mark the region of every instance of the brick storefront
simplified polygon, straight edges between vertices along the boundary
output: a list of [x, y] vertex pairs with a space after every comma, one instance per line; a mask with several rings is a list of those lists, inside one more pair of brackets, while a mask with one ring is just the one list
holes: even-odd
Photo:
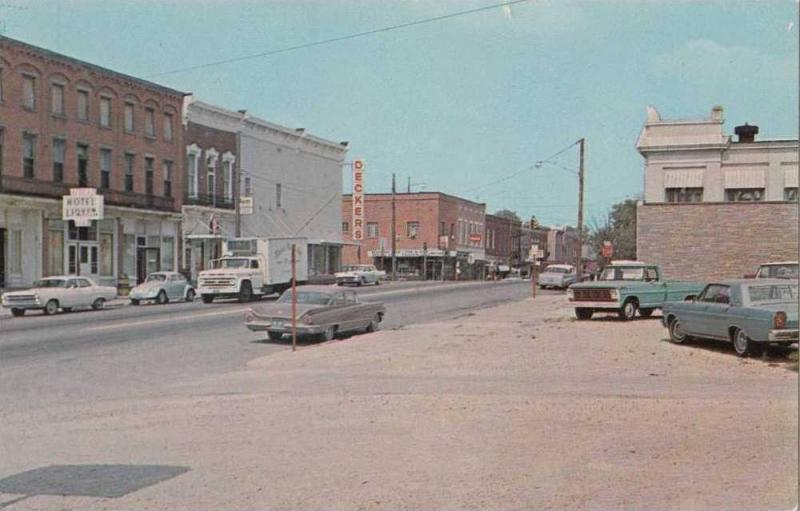
[[760, 263], [771, 261], [796, 260], [798, 256], [798, 206], [794, 203], [747, 203], [639, 204], [637, 211], [637, 259], [661, 265], [666, 278], [701, 280], [735, 278], [754, 273]]

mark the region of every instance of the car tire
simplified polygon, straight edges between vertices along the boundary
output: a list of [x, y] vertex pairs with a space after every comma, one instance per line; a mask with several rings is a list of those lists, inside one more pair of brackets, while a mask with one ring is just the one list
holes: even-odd
[[738, 328], [733, 331], [731, 336], [735, 353], [740, 357], [744, 358], [752, 355], [756, 355], [759, 350], [757, 345], [749, 338], [744, 330]]
[[674, 318], [670, 320], [668, 326], [669, 338], [671, 343], [676, 344], [684, 344], [690, 340], [690, 337], [685, 333], [681, 327], [680, 322], [678, 318]]
[[380, 285], [380, 279], [376, 279], [375, 284], [376, 286]]
[[364, 278], [360, 278], [357, 284], [358, 287], [360, 287], [365, 284], [365, 280]]
[[379, 326], [381, 319], [379, 314], [376, 314], [372, 320], [371, 320], [366, 329], [366, 332], [371, 333], [376, 331], [379, 330]]
[[635, 319], [636, 314], [638, 307], [636, 301], [632, 300], [627, 300], [619, 311], [618, 315], [621, 320], [625, 321], [629, 321]]
[[163, 305], [167, 303], [168, 303], [168, 298], [165, 291], [161, 290], [158, 294], [156, 300], [158, 304]]
[[325, 329], [321, 335], [321, 339], [324, 341], [330, 341], [334, 340], [336, 335], [337, 329], [335, 326], [330, 326]]
[[13, 317], [21, 317], [25, 315], [25, 309], [13, 308], [12, 307], [11, 312], [11, 313]]
[[93, 310], [101, 310], [104, 308], [105, 304], [105, 299], [103, 298], [98, 298], [93, 301], [93, 302], [91, 306]]
[[284, 334], [283, 333], [283, 332], [272, 331], [268, 331], [267, 334], [268, 334], [268, 338], [273, 341], [278, 341], [282, 339]]
[[52, 315], [57, 313], [59, 308], [58, 301], [54, 299], [50, 299], [46, 304], [44, 310], [44, 314], [47, 315]]
[[578, 320], [590, 320], [593, 315], [593, 309], [589, 308], [575, 308], [575, 315]]
[[185, 302], [192, 302], [195, 300], [196, 294], [194, 290], [193, 289], [189, 289], [186, 294]]
[[215, 297], [212, 295], [201, 295], [201, 299], [204, 304], [211, 304], [214, 300]]
[[241, 285], [238, 297], [238, 301], [241, 303], [245, 303], [252, 300], [252, 289], [251, 285], [249, 281], [244, 281]]
[[640, 308], [639, 311], [640, 316], [647, 318], [651, 317], [655, 309], [653, 308]]
[[139, 299], [132, 299], [130, 300], [132, 305], [137, 306], [141, 303]]

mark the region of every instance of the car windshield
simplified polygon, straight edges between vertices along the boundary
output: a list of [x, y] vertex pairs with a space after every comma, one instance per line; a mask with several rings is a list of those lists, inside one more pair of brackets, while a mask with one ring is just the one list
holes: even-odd
[[[321, 292], [301, 291], [297, 291], [297, 304], [328, 305], [331, 299], [331, 295]], [[292, 294], [291, 290], [285, 291], [277, 301], [279, 303], [291, 303], [292, 299]]]
[[545, 269], [545, 273], [558, 273], [565, 274], [570, 272], [567, 268], [559, 267], [548, 267]]
[[639, 280], [643, 280], [644, 276], [644, 267], [606, 267], [603, 271], [599, 279], [597, 279], [603, 281], [626, 280], [634, 281]]
[[750, 303], [760, 303], [774, 301], [778, 302], [793, 301], [798, 301], [798, 284], [785, 284], [755, 285], [747, 285], [747, 291]]
[[43, 280], [38, 280], [33, 283], [33, 287], [38, 288], [62, 288], [66, 287], [66, 281], [62, 279], [41, 279]]
[[773, 265], [764, 265], [759, 268], [758, 275], [759, 278], [783, 278], [794, 279], [798, 278], [798, 264], [775, 264]]
[[249, 260], [244, 258], [235, 258], [233, 259], [223, 259], [218, 262], [218, 268], [223, 269], [230, 269], [249, 268]]
[[164, 274], [152, 274], [147, 277], [147, 282], [162, 282], [166, 280], [166, 275]]

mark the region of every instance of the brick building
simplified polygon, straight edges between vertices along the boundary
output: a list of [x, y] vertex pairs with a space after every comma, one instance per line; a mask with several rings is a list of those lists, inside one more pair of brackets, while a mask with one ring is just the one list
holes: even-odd
[[[485, 205], [438, 192], [396, 193], [396, 255], [398, 276], [406, 278], [449, 279], [460, 278], [467, 279], [484, 278], [486, 262], [484, 242], [484, 231]], [[342, 229], [346, 240], [355, 243], [344, 248], [343, 263], [370, 262], [391, 274], [391, 210], [392, 194], [366, 194], [364, 198], [365, 208], [365, 238], [360, 245], [353, 241], [351, 236], [352, 196], [344, 194], [341, 205]]]
[[[93, 276], [101, 283], [114, 285], [120, 280], [140, 281], [148, 271], [176, 268], [182, 193], [183, 146], [181, 120], [183, 93], [4, 37], [0, 37], [0, 287], [26, 286], [41, 276], [69, 273]], [[61, 198], [75, 188], [93, 188], [105, 198], [104, 217], [80, 228], [62, 218]]]
[[485, 251], [488, 262], [487, 270], [491, 276], [503, 276], [507, 274], [514, 268], [519, 268], [520, 262], [525, 259], [520, 257], [520, 249], [522, 238], [522, 221], [501, 217], [488, 213], [485, 217]]
[[705, 280], [711, 278], [737, 278], [754, 271], [761, 262], [798, 258], [798, 210], [797, 201], [798, 179], [798, 139], [756, 140], [757, 127], [745, 124], [736, 128], [737, 141], [723, 133], [724, 117], [722, 107], [715, 107], [708, 119], [663, 121], [655, 108], [650, 108], [636, 147], [645, 159], [645, 194], [637, 209], [637, 258], [661, 265], [667, 277]]

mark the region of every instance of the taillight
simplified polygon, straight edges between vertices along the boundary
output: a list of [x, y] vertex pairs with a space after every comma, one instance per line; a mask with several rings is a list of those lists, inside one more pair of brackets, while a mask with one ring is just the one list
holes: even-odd
[[774, 318], [773, 324], [775, 329], [785, 329], [787, 322], [787, 317], [785, 312], [781, 311], [775, 313]]

